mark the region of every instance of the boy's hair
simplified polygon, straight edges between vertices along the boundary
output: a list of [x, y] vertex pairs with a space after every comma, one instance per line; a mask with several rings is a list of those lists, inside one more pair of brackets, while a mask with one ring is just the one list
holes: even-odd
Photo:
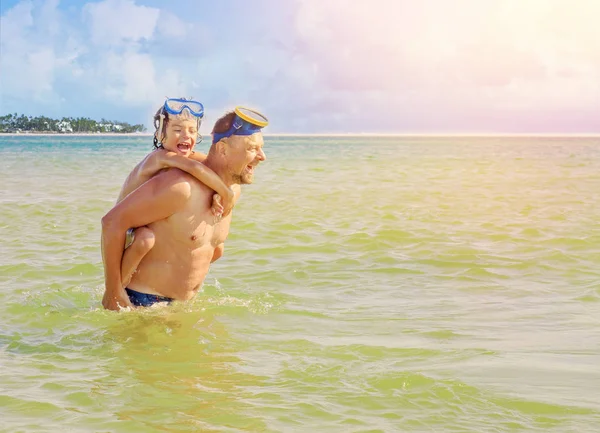
[[[169, 113], [164, 110], [164, 105], [157, 110], [154, 116], [153, 121], [154, 121], [155, 133], [153, 139], [153, 145], [155, 149], [163, 148], [162, 143], [163, 138], [164, 140], [165, 135], [165, 131], [167, 126], [169, 122]], [[163, 117], [161, 134], [160, 141], [157, 136], [158, 135], [158, 131], [160, 127], [161, 117]]]

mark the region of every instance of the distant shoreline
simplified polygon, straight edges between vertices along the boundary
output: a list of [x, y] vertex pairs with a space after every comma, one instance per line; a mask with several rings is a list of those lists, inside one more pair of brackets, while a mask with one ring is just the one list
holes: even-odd
[[139, 133], [135, 132], [131, 133], [86, 133], [82, 132], [74, 133], [61, 133], [39, 132], [6, 133], [0, 131], [0, 136], [8, 136], [12, 137], [25, 136], [23, 137], [32, 136], [46, 136], [50, 137], [57, 136], [69, 136], [80, 137], [84, 136], [99, 137], [119, 137], [123, 136], [136, 137], [151, 137], [154, 135], [151, 133]]
[[[521, 137], [560, 138], [600, 138], [600, 133], [271, 133], [263, 132], [264, 137], [389, 137], [424, 138], [465, 137], [469, 138], [486, 137]], [[13, 137], [42, 136], [46, 136], [50, 137], [57, 136], [66, 137], [70, 136], [75, 137], [152, 137], [154, 133], [142, 133], [138, 132], [128, 133], [57, 133], [35, 132], [11, 133], [0, 132], [0, 136]], [[211, 134], [205, 134], [204, 137], [210, 137]]]
[[423, 138], [466, 137], [468, 138], [487, 137], [546, 137], [550, 138], [555, 137], [561, 137], [566, 138], [570, 137], [577, 138], [600, 138], [600, 132], [598, 133], [570, 133], [566, 134], [552, 133], [320, 133], [316, 134], [302, 133], [262, 133], [266, 137], [343, 137], [390, 137]]

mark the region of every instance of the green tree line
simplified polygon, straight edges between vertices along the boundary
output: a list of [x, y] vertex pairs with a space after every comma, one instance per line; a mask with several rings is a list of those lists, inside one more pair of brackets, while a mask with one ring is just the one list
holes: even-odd
[[21, 115], [15, 113], [0, 116], [0, 132], [44, 132], [67, 133], [124, 133], [143, 132], [147, 129], [141, 124], [132, 125], [126, 122], [110, 121], [103, 119], [98, 122], [89, 118], [80, 117], [76, 118], [70, 117], [64, 117], [61, 119], [54, 119], [43, 116], [36, 117]]

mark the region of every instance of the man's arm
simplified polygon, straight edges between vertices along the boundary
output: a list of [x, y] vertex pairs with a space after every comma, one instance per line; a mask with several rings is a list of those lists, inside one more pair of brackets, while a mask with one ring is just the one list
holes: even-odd
[[155, 155], [165, 151], [154, 151], [145, 156], [143, 160], [138, 163], [130, 173], [126, 179], [120, 192], [117, 202], [118, 203], [122, 200], [129, 194], [135, 190], [159, 172], [163, 167], [158, 166], [158, 159]]
[[148, 181], [129, 195], [109, 211], [102, 219], [102, 256], [104, 265], [105, 281], [105, 292], [103, 300], [103, 305], [106, 309], [117, 310], [121, 307], [128, 307], [132, 306], [122, 285], [121, 264], [124, 248], [125, 236], [127, 229], [146, 225], [166, 218], [175, 213], [185, 205], [191, 194], [191, 186], [179, 170], [169, 170], [158, 175]]
[[221, 243], [215, 248], [211, 262], [212, 263], [221, 258], [224, 252], [224, 243]]

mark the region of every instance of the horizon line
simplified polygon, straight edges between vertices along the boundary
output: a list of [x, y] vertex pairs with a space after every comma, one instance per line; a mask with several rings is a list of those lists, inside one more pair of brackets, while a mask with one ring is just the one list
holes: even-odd
[[600, 132], [564, 133], [532, 132], [530, 133], [507, 133], [485, 132], [471, 132], [449, 133], [411, 133], [407, 132], [389, 133], [367, 132], [331, 133], [274, 133], [264, 132], [263, 136], [297, 136], [334, 137], [367, 136], [390, 137], [513, 137], [520, 137], [524, 136], [537, 137], [600, 137]]
[[[596, 138], [600, 137], [600, 132], [562, 133], [535, 132], [523, 133], [472, 132], [434, 133], [429, 133], [417, 132], [413, 133], [405, 132], [389, 133], [367, 132], [329, 133], [306, 133], [266, 132], [262, 132], [265, 137], [273, 136], [284, 137], [387, 137], [585, 137]], [[155, 134], [148, 132], [116, 133], [86, 133], [82, 132], [66, 133], [41, 133], [24, 131], [20, 133], [12, 133], [0, 132], [0, 136], [88, 136], [152, 136]], [[209, 133], [204, 135], [206, 137], [213, 135]]]

